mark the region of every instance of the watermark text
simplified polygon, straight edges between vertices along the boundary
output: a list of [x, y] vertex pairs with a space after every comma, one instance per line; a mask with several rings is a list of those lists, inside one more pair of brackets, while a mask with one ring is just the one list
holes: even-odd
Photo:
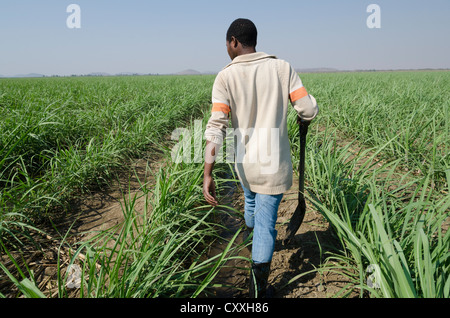
[[366, 8], [367, 13], [372, 13], [367, 17], [366, 24], [369, 29], [377, 29], [381, 28], [381, 9], [379, 5], [375, 4], [371, 4]]
[[81, 9], [79, 5], [75, 4], [69, 4], [71, 5], [67, 6], [66, 11], [68, 13], [72, 13], [67, 17], [66, 22], [66, 24], [67, 28], [72, 29], [80, 29], [81, 27]]

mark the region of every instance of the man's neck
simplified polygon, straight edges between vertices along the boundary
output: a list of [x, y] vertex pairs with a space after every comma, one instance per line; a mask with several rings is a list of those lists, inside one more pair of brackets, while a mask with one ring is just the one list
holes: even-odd
[[237, 56], [249, 54], [253, 53], [257, 53], [256, 52], [255, 48], [242, 48], [240, 52], [239, 52]]

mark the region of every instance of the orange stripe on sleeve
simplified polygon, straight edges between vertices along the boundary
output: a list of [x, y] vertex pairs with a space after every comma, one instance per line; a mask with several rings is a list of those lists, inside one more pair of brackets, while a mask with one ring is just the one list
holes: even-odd
[[292, 102], [294, 102], [308, 95], [307, 91], [305, 87], [301, 87], [290, 94], [291, 103]]
[[213, 112], [221, 111], [223, 112], [228, 115], [231, 110], [229, 106], [225, 104], [221, 103], [213, 103], [212, 113]]

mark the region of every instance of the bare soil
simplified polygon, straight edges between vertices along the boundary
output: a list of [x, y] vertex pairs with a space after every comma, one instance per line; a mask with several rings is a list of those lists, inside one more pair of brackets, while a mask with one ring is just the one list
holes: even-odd
[[[40, 251], [32, 247], [13, 253], [16, 259], [23, 258], [33, 271], [39, 288], [47, 297], [56, 297], [58, 292], [56, 281], [58, 252], [60, 260], [59, 267], [63, 274], [67, 268], [72, 250], [66, 245], [60, 246], [60, 237], [68, 231], [70, 238], [66, 240], [70, 244], [88, 239], [98, 231], [108, 229], [121, 223], [124, 219], [122, 206], [124, 198], [139, 196], [142, 182], [148, 182], [150, 187], [153, 181], [153, 175], [160, 166], [161, 162], [142, 159], [130, 167], [130, 172], [122, 175], [106, 189], [96, 191], [72, 202], [72, 211], [58, 219], [58, 232], [52, 232], [39, 240], [43, 247]], [[284, 246], [278, 240], [274, 254], [269, 282], [275, 289], [275, 298], [296, 298], [303, 297], [312, 298], [331, 297], [349, 282], [344, 276], [331, 273], [326, 274], [312, 273], [304, 276], [287, 285], [293, 277], [319, 267], [325, 257], [324, 253], [336, 244], [328, 224], [320, 214], [307, 203], [307, 212], [303, 223], [291, 244]], [[215, 283], [230, 285], [230, 288], [216, 288], [212, 297], [243, 298], [248, 297], [249, 262], [242, 260], [229, 262], [216, 278]], [[298, 187], [294, 186], [284, 197], [280, 205], [277, 226], [280, 238], [285, 226], [296, 207]], [[224, 239], [231, 238], [243, 224], [243, 219], [223, 213], [222, 218], [228, 229], [224, 235]], [[229, 204], [243, 213], [244, 209], [242, 189], [236, 187], [228, 199]], [[17, 290], [10, 283], [0, 280], [0, 291], [7, 297], [15, 295]], [[211, 254], [218, 253], [227, 245], [216, 241], [211, 248]], [[144, 197], [136, 200], [135, 208], [139, 211], [144, 211], [145, 202]], [[6, 255], [2, 255], [2, 263], [11, 269], [15, 268]], [[250, 251], [246, 247], [238, 253], [242, 256], [250, 258]], [[242, 242], [242, 233], [236, 242]], [[76, 297], [76, 290], [69, 296]]]
[[[100, 189], [73, 199], [70, 203], [70, 210], [63, 213], [56, 213], [51, 225], [42, 223], [39, 227], [47, 234], [37, 233], [31, 233], [32, 238], [38, 245], [23, 246], [10, 253], [23, 269], [26, 264], [34, 273], [34, 277], [38, 287], [43, 292], [45, 296], [53, 298], [58, 295], [57, 274], [58, 268], [64, 276], [74, 251], [70, 246], [76, 246], [76, 243], [86, 241], [100, 231], [107, 230], [123, 222], [124, 218], [122, 205], [124, 200], [141, 195], [141, 186], [143, 182], [153, 183], [153, 172], [161, 166], [158, 155], [151, 160], [144, 159], [138, 160], [118, 174], [117, 179]], [[10, 280], [0, 275], [0, 292], [7, 297], [16, 297], [17, 289]], [[1, 254], [0, 261], [15, 277], [20, 277], [9, 256]], [[135, 211], [144, 211], [145, 199], [136, 199]], [[77, 290], [73, 290], [69, 297], [77, 297]], [[80, 254], [78, 258], [83, 259], [84, 255]]]
[[[277, 228], [278, 234], [274, 253], [271, 265], [271, 271], [268, 282], [274, 292], [274, 298], [329, 298], [334, 296], [349, 284], [349, 280], [343, 275], [333, 272], [315, 272], [307, 273], [319, 267], [325, 260], [327, 251], [336, 251], [335, 247], [339, 244], [328, 223], [321, 214], [316, 211], [312, 205], [307, 203], [306, 215], [292, 242], [287, 245], [283, 245], [281, 239], [288, 223], [297, 206], [298, 190], [298, 180], [294, 180], [294, 186], [283, 196], [278, 213]], [[247, 260], [237, 259], [228, 262], [225, 267], [218, 275], [215, 280], [215, 284], [221, 284], [226, 286], [215, 290], [215, 297], [224, 297], [243, 298], [248, 297], [249, 271], [250, 264]], [[224, 238], [230, 239], [245, 222], [241, 218], [224, 213], [223, 221], [230, 230], [222, 233]], [[237, 210], [244, 212], [244, 198], [242, 189], [236, 188], [230, 203]], [[236, 254], [251, 259], [251, 253], [249, 248], [244, 248]], [[215, 250], [210, 254], [220, 253], [220, 245], [226, 246], [226, 241], [215, 244]], [[241, 244], [244, 238], [243, 231], [236, 241], [236, 245]], [[349, 297], [359, 297], [358, 292], [351, 292]]]
[[[334, 251], [333, 247], [339, 244], [333, 235], [328, 223], [311, 205], [307, 203], [307, 211], [302, 225], [291, 243], [285, 246], [277, 240], [270, 273], [269, 284], [274, 287], [276, 298], [325, 298], [332, 297], [350, 282], [345, 276], [334, 273], [310, 273], [288, 284], [290, 280], [299, 275], [319, 267], [325, 259], [327, 251]], [[148, 164], [147, 160], [140, 160], [131, 168], [132, 174], [127, 178], [123, 177], [112, 187], [107, 191], [95, 193], [78, 203], [77, 208], [78, 214], [77, 225], [73, 230], [80, 240], [86, 239], [98, 230], [105, 230], [123, 221], [122, 203], [124, 197], [139, 195], [141, 182], [152, 182], [153, 173], [161, 165], [158, 161]], [[242, 298], [248, 297], [249, 263], [244, 260], [233, 260], [228, 263], [215, 279], [215, 283], [228, 285], [228, 288], [215, 288], [213, 297]], [[284, 196], [280, 206], [277, 224], [278, 238], [282, 237], [284, 229], [297, 205], [298, 189], [298, 180], [294, 180], [294, 186]], [[215, 242], [211, 248], [210, 254], [220, 253], [226, 245], [226, 240], [230, 239], [243, 224], [244, 219], [224, 213], [221, 217], [228, 230], [222, 233], [224, 241]], [[243, 214], [244, 210], [244, 201], [242, 189], [238, 187], [232, 190], [225, 199], [232, 206]], [[136, 200], [136, 211], [143, 211], [145, 202], [143, 198]], [[250, 258], [251, 253], [248, 248], [240, 250], [239, 255]], [[243, 241], [243, 232], [236, 241], [237, 245]]]

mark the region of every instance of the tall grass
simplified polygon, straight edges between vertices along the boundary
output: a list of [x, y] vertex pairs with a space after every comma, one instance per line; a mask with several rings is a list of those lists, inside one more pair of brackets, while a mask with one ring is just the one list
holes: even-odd
[[[312, 185], [308, 197], [315, 206], [327, 219], [333, 227], [344, 249], [341, 255], [334, 255], [331, 259], [346, 263], [346, 267], [353, 269], [354, 288], [359, 288], [362, 296], [365, 289], [373, 297], [448, 297], [450, 289], [449, 271], [450, 267], [449, 256], [450, 236], [448, 232], [443, 235], [442, 224], [447, 217], [450, 201], [429, 188], [429, 178], [414, 178], [397, 183], [393, 189], [392, 177], [400, 182], [403, 176], [397, 176], [395, 171], [398, 161], [390, 165], [386, 164], [371, 171], [363, 168], [349, 176], [351, 163], [331, 165], [327, 154], [318, 158], [310, 157], [308, 163], [312, 171], [309, 175]], [[346, 151], [344, 147], [337, 150], [339, 156]], [[334, 182], [329, 185], [329, 178]], [[323, 185], [317, 188], [313, 185]]]
[[[450, 297], [450, 231], [442, 224], [447, 220], [450, 208], [449, 119], [448, 72], [402, 72], [391, 73], [303, 74], [302, 78], [311, 93], [320, 101], [321, 114], [309, 129], [306, 163], [306, 198], [330, 223], [341, 245], [327, 259], [321, 271], [335, 271], [348, 276], [352, 283], [336, 296], [345, 296], [356, 289], [362, 297]], [[3, 252], [12, 262], [17, 270], [13, 273], [1, 263], [1, 269], [22, 295], [42, 298], [43, 292], [37, 289], [32, 269], [18, 263], [6, 243], [24, 244], [24, 234], [40, 230], [32, 225], [34, 220], [51, 215], [52, 209], [67, 207], [68, 198], [104, 184], [118, 168], [132, 158], [154, 151], [161, 153], [161, 146], [174, 127], [183, 127], [196, 116], [209, 117], [201, 111], [208, 108], [213, 77], [126, 77], [108, 78], [5, 80], [0, 81], [0, 127], [3, 132], [0, 142], [0, 237]], [[205, 250], [216, 235], [214, 210], [202, 205], [201, 184], [202, 167], [198, 164], [174, 164], [168, 161], [157, 173], [155, 187], [142, 183], [142, 195], [147, 201], [145, 214], [137, 214], [135, 207], [138, 197], [127, 197], [123, 206], [125, 222], [116, 228], [100, 233], [89, 241], [70, 247], [64, 238], [59, 249], [72, 251], [70, 262], [81, 266], [83, 275], [78, 297], [196, 297], [208, 291], [213, 278], [230, 253], [231, 245], [215, 258], [204, 258]], [[292, 108], [288, 118], [294, 166], [298, 163], [298, 131]], [[60, 270], [57, 297], [74, 297], [65, 286], [68, 273]]]
[[189, 116], [198, 116], [202, 108], [209, 104], [211, 77], [168, 77], [69, 78], [23, 79], [3, 79], [0, 83], [0, 171], [0, 225], [0, 238], [11, 232], [6, 230], [18, 216], [39, 221], [43, 218], [51, 217], [54, 209], [67, 209], [71, 198], [77, 194], [84, 193], [103, 185], [110, 180], [116, 171], [132, 158], [136, 158], [158, 149], [173, 129], [189, 120]]
[[[203, 163], [172, 162], [170, 146], [160, 146], [160, 150], [165, 153], [161, 165], [155, 173], [155, 181], [151, 184], [142, 179], [140, 191], [132, 197], [125, 188], [122, 209], [125, 221], [112, 228], [103, 230], [90, 239], [71, 246], [66, 239], [62, 240], [60, 248], [57, 290], [52, 297], [113, 298], [193, 297], [203, 296], [209, 294], [212, 281], [224, 263], [233, 258], [234, 250], [242, 247], [233, 245], [234, 237], [228, 244], [222, 253], [211, 257], [206, 256], [210, 247], [218, 237], [221, 225], [217, 224], [216, 209], [203, 205], [202, 183], [203, 177]], [[48, 291], [40, 291], [31, 269], [24, 270], [3, 244], [3, 249], [14, 263], [20, 278], [15, 277], [4, 265], [2, 268], [17, 288], [19, 293], [27, 297], [43, 297], [50, 296]], [[71, 266], [80, 266], [80, 283], [76, 293], [67, 286]], [[219, 165], [216, 170], [218, 190], [222, 189], [225, 180], [219, 177], [227, 167]], [[63, 264], [62, 251], [70, 251], [70, 262]], [[136, 206], [138, 201], [144, 201], [144, 211], [137, 211]], [[203, 123], [205, 127], [208, 117], [205, 113]]]
[[[338, 295], [347, 295], [353, 290], [359, 290], [360, 296], [383, 297], [448, 297], [450, 293], [450, 231], [442, 225], [448, 218], [450, 209], [448, 155], [449, 144], [448, 117], [441, 116], [448, 111], [448, 93], [444, 89], [449, 77], [449, 73], [361, 73], [363, 74], [304, 75], [303, 79], [317, 99], [322, 101], [321, 116], [314, 124], [309, 135], [306, 167], [307, 197], [312, 205], [329, 221], [341, 243], [341, 250], [329, 255], [325, 269], [338, 272], [349, 277], [353, 283]], [[295, 124], [295, 115], [292, 111], [289, 119], [293, 148], [293, 155], [298, 161], [298, 145]]]
[[377, 72], [375, 73], [344, 73], [330, 74], [323, 76], [319, 74], [306, 74], [302, 76], [307, 80], [309, 85], [320, 98], [322, 111], [321, 116], [326, 116], [330, 121], [340, 132], [370, 147], [381, 147], [388, 144], [382, 155], [386, 158], [400, 158], [404, 167], [423, 175], [431, 173], [432, 181], [445, 188], [446, 173], [450, 168], [450, 93], [448, 89], [450, 82], [450, 72]]
[[[12, 262], [14, 271], [2, 264], [3, 271], [24, 296], [42, 296], [42, 292], [36, 289], [33, 271], [24, 260], [20, 261], [10, 252], [34, 243], [31, 233], [42, 232], [36, 225], [43, 219], [52, 219], [53, 210], [70, 211], [69, 199], [106, 184], [123, 165], [135, 158], [143, 156], [160, 156], [169, 143], [170, 132], [177, 127], [184, 127], [193, 117], [204, 116], [203, 111], [210, 108], [210, 93], [213, 77], [167, 77], [76, 78], [1, 80], [0, 85], [0, 126], [3, 132], [0, 141], [0, 184], [1, 188], [0, 207], [0, 230], [1, 254]], [[142, 191], [147, 198], [146, 215], [137, 214], [133, 206], [138, 198], [127, 198], [123, 207], [125, 222], [121, 227], [100, 233], [91, 241], [68, 247], [68, 241], [63, 237], [60, 251], [66, 247], [74, 253], [70, 262], [76, 262], [83, 267], [84, 283], [80, 291], [82, 297], [135, 297], [176, 296], [205, 292], [207, 285], [202, 280], [213, 277], [219, 267], [213, 260], [199, 261], [202, 251], [214, 238], [216, 229], [211, 222], [213, 211], [199, 205], [202, 200], [199, 181], [202, 171], [201, 165], [181, 166], [168, 163], [157, 174], [155, 187], [144, 183]], [[66, 297], [70, 294], [65, 287], [66, 273], [59, 272], [58, 297]], [[81, 264], [78, 255], [84, 255]]]

